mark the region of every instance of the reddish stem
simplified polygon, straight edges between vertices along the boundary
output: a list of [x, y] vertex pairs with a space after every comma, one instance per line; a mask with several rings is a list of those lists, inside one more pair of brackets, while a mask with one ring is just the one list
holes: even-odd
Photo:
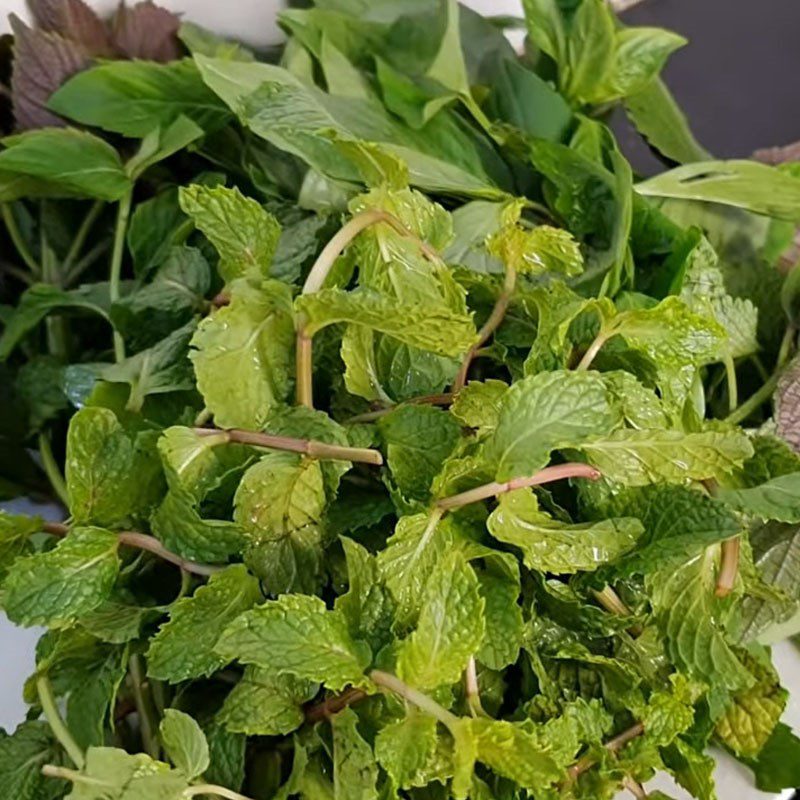
[[306, 721], [312, 724], [328, 718], [334, 715], [349, 706], [362, 700], [368, 696], [363, 690], [352, 687], [339, 694], [334, 695], [320, 702], [306, 706], [305, 711], [305, 717]]
[[450, 497], [443, 498], [435, 502], [436, 506], [442, 509], [448, 510], [490, 498], [513, 490], [541, 485], [568, 478], [584, 478], [596, 481], [601, 475], [600, 471], [588, 464], [577, 462], [544, 468], [533, 475], [525, 477], [517, 477], [505, 482], [492, 482]]

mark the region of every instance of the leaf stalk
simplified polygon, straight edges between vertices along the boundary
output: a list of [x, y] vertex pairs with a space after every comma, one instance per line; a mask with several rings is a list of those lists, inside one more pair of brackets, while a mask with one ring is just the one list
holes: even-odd
[[568, 478], [585, 478], [591, 480], [597, 480], [601, 475], [600, 471], [588, 464], [577, 462], [572, 462], [564, 464], [545, 468], [530, 476], [513, 478], [505, 482], [492, 482], [455, 495], [437, 500], [436, 505], [439, 509], [450, 510], [469, 504], [482, 501], [517, 489], [546, 484], [551, 482]]
[[501, 324], [511, 302], [516, 285], [517, 273], [513, 267], [507, 266], [503, 288], [487, 320], [478, 333], [478, 339], [469, 350], [462, 363], [458, 373], [452, 385], [452, 392], [457, 393], [466, 383], [470, 366], [477, 353], [490, 338]]
[[44, 715], [53, 733], [77, 768], [82, 769], [85, 763], [85, 759], [83, 751], [71, 735], [58, 710], [50, 681], [46, 675], [42, 674], [36, 680], [37, 691]]
[[384, 463], [381, 453], [373, 449], [334, 445], [311, 439], [302, 439], [235, 429], [222, 430], [210, 428], [193, 428], [194, 432], [201, 436], [225, 436], [226, 441], [259, 447], [300, 453], [317, 459], [328, 460], [343, 460], [380, 466]]

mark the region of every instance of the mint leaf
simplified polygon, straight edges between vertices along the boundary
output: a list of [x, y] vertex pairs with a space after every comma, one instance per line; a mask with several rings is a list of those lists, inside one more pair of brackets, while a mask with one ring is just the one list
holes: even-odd
[[87, 406], [73, 416], [68, 432], [65, 472], [72, 517], [79, 523], [93, 522], [106, 525], [124, 524], [128, 519], [146, 516], [159, 497], [162, 489], [161, 471], [155, 448], [156, 435], [154, 431], [140, 430], [126, 430], [110, 409]]
[[395, 410], [378, 421], [378, 426], [387, 454], [387, 462], [393, 478], [401, 492], [407, 498], [423, 498], [428, 494], [431, 482], [439, 471], [443, 462], [452, 452], [460, 437], [459, 427], [455, 420], [444, 411], [432, 407], [407, 405]]
[[406, 789], [427, 783], [424, 773], [425, 766], [434, 758], [437, 744], [436, 728], [437, 724], [435, 718], [410, 708], [405, 718], [401, 721], [388, 724], [380, 730], [375, 741], [375, 757], [399, 788]]
[[61, 760], [60, 749], [47, 723], [38, 721], [27, 721], [18, 726], [12, 735], [0, 734], [0, 778], [5, 791], [16, 800], [37, 800], [54, 797], [64, 791], [64, 784], [43, 776], [40, 769], [46, 764], [59, 763]]
[[464, 426], [475, 429], [480, 433], [490, 432], [496, 428], [499, 420], [503, 399], [509, 387], [504, 382], [496, 380], [489, 380], [485, 382], [472, 381], [465, 386], [455, 397], [449, 412]]
[[316, 695], [319, 686], [312, 682], [287, 675], [275, 675], [271, 671], [248, 665], [243, 676], [227, 697], [217, 717], [218, 721], [230, 731], [250, 735], [285, 735], [296, 729], [303, 723], [305, 716], [302, 706]]
[[197, 777], [206, 771], [210, 763], [209, 750], [205, 735], [196, 721], [189, 715], [172, 708], [167, 708], [160, 725], [160, 732], [163, 745], [172, 763], [190, 780]]
[[618, 416], [610, 405], [606, 388], [601, 378], [594, 373], [552, 372], [531, 376], [515, 383], [504, 396], [501, 402], [498, 423], [493, 435], [487, 444], [487, 456], [497, 464], [497, 480], [532, 474], [546, 465], [552, 450], [565, 447], [576, 446], [596, 435], [610, 432], [618, 421]]
[[497, 573], [483, 572], [478, 574], [480, 592], [484, 602], [484, 615], [486, 622], [483, 642], [476, 655], [479, 661], [491, 669], [500, 670], [512, 664], [517, 660], [524, 633], [522, 610], [518, 602], [521, 590], [519, 580], [502, 574], [498, 569]]
[[382, 581], [378, 562], [364, 547], [351, 539], [342, 537], [341, 541], [345, 554], [348, 578], [348, 591], [337, 597], [334, 608], [346, 617], [351, 634], [356, 638], [366, 639], [374, 652], [377, 652], [392, 639], [392, 630], [395, 608], [393, 598]]
[[12, 514], [0, 509], [0, 581], [18, 557], [29, 551], [30, 547], [29, 539], [31, 535], [41, 530], [42, 522], [40, 518]]
[[238, 281], [231, 288], [231, 303], [205, 318], [200, 324], [192, 340], [191, 358], [197, 378], [197, 386], [219, 426], [260, 430], [266, 420], [287, 398], [292, 386], [288, 373], [292, 358], [292, 347], [294, 339], [289, 287], [276, 281], [266, 281], [258, 288], [245, 281]]
[[334, 800], [377, 800], [378, 796], [377, 787], [378, 769], [372, 749], [362, 737], [357, 728], [358, 716], [350, 709], [346, 709], [332, 718], [333, 738], [333, 775], [334, 785], [333, 796]]
[[777, 792], [785, 789], [794, 788], [800, 778], [800, 771], [798, 759], [800, 752], [800, 739], [794, 734], [789, 726], [779, 723], [759, 754], [758, 758], [750, 764], [755, 776], [757, 787], [763, 791]]
[[53, 550], [17, 559], [4, 581], [4, 608], [9, 618], [15, 623], [26, 626], [47, 624], [53, 626], [68, 625], [84, 614], [92, 611], [100, 605], [110, 593], [119, 572], [118, 540], [116, 535], [100, 528], [88, 527], [75, 527]]
[[535, 495], [531, 490], [523, 489], [504, 494], [487, 522], [488, 529], [496, 539], [518, 547], [522, 552], [526, 566], [543, 572], [566, 573], [596, 570], [600, 565], [613, 561], [633, 548], [644, 529], [638, 519], [627, 517], [607, 519], [592, 523], [568, 524], [552, 518], [540, 510]]
[[474, 572], [459, 553], [454, 553], [441, 561], [431, 574], [424, 593], [416, 629], [400, 646], [398, 656], [398, 673], [403, 680], [424, 690], [455, 682], [461, 675], [470, 656], [475, 654], [482, 642], [485, 628], [484, 615], [484, 601], [480, 594], [478, 581]]
[[653, 606], [666, 639], [668, 655], [693, 678], [730, 691], [745, 689], [754, 683], [753, 677], [732, 649], [718, 620], [719, 611], [714, 603], [715, 563], [715, 548], [709, 548], [705, 553], [694, 558], [681, 568], [667, 572], [651, 573], [650, 580]]
[[278, 675], [289, 675], [320, 683], [335, 691], [348, 685], [361, 686], [368, 685], [363, 673], [370, 661], [371, 655], [365, 643], [350, 636], [344, 616], [338, 611], [329, 611], [319, 598], [300, 595], [282, 595], [278, 600], [270, 601], [241, 615], [225, 629], [216, 645], [216, 651], [223, 660], [238, 659], [243, 663], [256, 665]]
[[618, 575], [646, 574], [654, 569], [662, 569], [670, 565], [678, 566], [701, 553], [705, 547], [737, 535], [741, 530], [741, 523], [735, 514], [700, 491], [676, 485], [655, 485], [625, 489], [615, 494], [598, 511], [599, 516], [611, 515], [637, 518], [645, 529], [633, 550], [621, 558], [613, 567]]
[[244, 197], [238, 189], [219, 186], [211, 187], [196, 184], [180, 189], [179, 199], [181, 208], [212, 243], [220, 255], [220, 274], [227, 283], [243, 276], [267, 277], [276, 251], [280, 234], [280, 226], [274, 216], [270, 215], [255, 199]]
[[700, 480], [723, 477], [737, 469], [752, 453], [752, 445], [743, 433], [736, 431], [725, 432], [711, 431], [685, 434], [675, 430], [636, 430], [624, 429], [613, 432], [606, 437], [593, 439], [580, 445], [590, 463], [599, 469], [605, 478], [631, 486], [640, 486], [660, 482], [681, 483], [687, 479]]
[[763, 664], [756, 658], [748, 657], [747, 664], [756, 681], [753, 686], [734, 694], [732, 703], [725, 713], [717, 722], [715, 730], [716, 735], [737, 757], [756, 758], [767, 743], [778, 723], [786, 705], [788, 694], [780, 685], [778, 676], [771, 664]]
[[475, 338], [475, 330], [469, 315], [452, 311], [444, 307], [427, 304], [407, 305], [400, 311], [394, 299], [373, 290], [362, 289], [347, 293], [337, 289], [324, 289], [313, 294], [301, 295], [296, 302], [296, 310], [308, 320], [306, 331], [310, 335], [331, 324], [345, 322], [361, 325], [394, 337], [407, 344], [445, 356], [460, 356], [470, 347]]
[[421, 513], [400, 518], [393, 534], [387, 542], [387, 547], [378, 554], [378, 563], [384, 581], [389, 588], [397, 604], [397, 617], [400, 624], [410, 624], [416, 617], [420, 607], [422, 593], [436, 565], [448, 550], [457, 534], [450, 519], [440, 520], [436, 514]]
[[242, 565], [234, 565], [211, 577], [207, 585], [199, 587], [192, 596], [179, 600], [172, 608], [169, 621], [163, 624], [151, 641], [147, 655], [148, 673], [155, 678], [175, 683], [194, 677], [208, 676], [225, 664], [227, 660], [214, 652], [214, 648], [225, 627], [242, 612], [250, 608], [261, 599], [258, 583]]
[[502, 720], [476, 719], [470, 721], [477, 748], [477, 758], [488, 766], [495, 772], [531, 790], [538, 790], [542, 787], [556, 783], [563, 776], [563, 772], [550, 753], [548, 746], [542, 747], [537, 738], [524, 729], [524, 725]]

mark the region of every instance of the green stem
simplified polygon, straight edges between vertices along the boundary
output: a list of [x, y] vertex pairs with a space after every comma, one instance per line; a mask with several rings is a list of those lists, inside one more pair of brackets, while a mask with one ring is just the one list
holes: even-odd
[[63, 476], [53, 454], [49, 438], [46, 433], [41, 433], [38, 438], [39, 451], [41, 459], [42, 467], [51, 485], [57, 496], [66, 508], [69, 508], [69, 496], [66, 484]]
[[2, 217], [12, 242], [18, 253], [33, 275], [37, 277], [41, 277], [41, 269], [39, 265], [33, 257], [20, 231], [15, 217], [9, 204], [3, 204], [2, 209]]
[[67, 288], [75, 284], [84, 272], [95, 263], [100, 256], [103, 255], [108, 248], [110, 243], [108, 240], [102, 240], [90, 249], [86, 254], [76, 261], [65, 277], [63, 279], [64, 287]]
[[296, 344], [296, 400], [298, 405], [302, 405], [313, 409], [313, 339], [301, 328], [297, 331]]
[[[353, 217], [331, 238], [314, 263], [303, 285], [302, 294], [316, 293], [321, 290], [330, 271], [337, 259], [348, 245], [364, 230], [378, 223], [387, 224], [400, 235], [416, 242], [425, 257], [440, 264], [442, 257], [429, 245], [420, 239], [398, 219], [387, 212], [380, 210], [367, 210]], [[312, 342], [313, 334], [306, 331], [307, 321], [301, 314], [296, 321], [296, 396], [297, 404], [313, 408], [312, 379]]]
[[453, 728], [459, 721], [459, 718], [428, 696], [408, 685], [393, 675], [379, 670], [374, 670], [368, 675], [376, 685], [389, 690], [402, 697], [435, 718], [449, 728]]
[[138, 715], [143, 748], [152, 758], [158, 759], [160, 755], [160, 748], [157, 736], [157, 728], [154, 718], [153, 708], [149, 697], [144, 688], [145, 678], [144, 671], [142, 667], [141, 658], [137, 653], [130, 657], [129, 666], [129, 672], [130, 680]]
[[[112, 304], [119, 299], [120, 291], [121, 274], [126, 232], [129, 218], [132, 200], [132, 190], [129, 190], [119, 201], [110, 268], [109, 283], [109, 296]], [[115, 330], [114, 335], [114, 346], [115, 360], [119, 362], [125, 359], [124, 342], [120, 334]]]
[[575, 371], [581, 371], [588, 370], [591, 364], [612, 333], [601, 330], [595, 339], [591, 344], [577, 366]]
[[778, 369], [782, 368], [789, 359], [794, 348], [795, 340], [797, 333], [797, 329], [791, 322], [787, 327], [780, 346], [776, 366]]
[[75, 741], [66, 726], [58, 710], [49, 679], [44, 675], [40, 675], [35, 682], [43, 712], [55, 736], [76, 766], [81, 770], [85, 763], [84, 753]]
[[34, 277], [28, 272], [20, 268], [8, 263], [4, 263], [0, 269], [0, 270], [8, 275], [12, 276], [21, 282], [29, 286], [34, 283]]
[[771, 398], [777, 386], [780, 376], [780, 371], [776, 371], [759, 389], [730, 414], [725, 419], [725, 421], [734, 424], [739, 424], [745, 420]]
[[210, 784], [199, 784], [187, 788], [183, 793], [183, 797], [190, 798], [198, 795], [209, 794], [218, 796], [227, 800], [252, 800], [246, 796], [234, 791], [221, 786]]
[[728, 390], [729, 404], [729, 410], [732, 414], [736, 409], [738, 405], [738, 387], [735, 363], [732, 357], [728, 355], [723, 360], [726, 376]]
[[[45, 326], [47, 334], [48, 352], [63, 361], [67, 360], [67, 331], [65, 319], [58, 315], [48, 315], [45, 320]], [[42, 227], [41, 247], [42, 269], [42, 280], [60, 289], [62, 285], [62, 279], [53, 250], [49, 245], [44, 234], [44, 227]]]
[[516, 284], [517, 272], [511, 267], [507, 267], [503, 288], [486, 322], [479, 331], [477, 340], [467, 353], [452, 386], [453, 393], [457, 393], [466, 384], [469, 368], [477, 352], [489, 339], [501, 324], [511, 302]]
[[65, 272], [68, 272], [80, 253], [90, 231], [103, 209], [105, 203], [101, 200], [96, 200], [92, 205], [81, 224], [63, 261], [63, 268]]

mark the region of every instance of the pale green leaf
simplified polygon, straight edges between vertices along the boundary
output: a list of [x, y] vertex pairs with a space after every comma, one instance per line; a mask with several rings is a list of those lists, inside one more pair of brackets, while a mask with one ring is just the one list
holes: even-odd
[[533, 473], [546, 465], [552, 450], [577, 445], [596, 435], [610, 432], [619, 421], [618, 413], [610, 406], [606, 387], [601, 377], [595, 373], [581, 373], [556, 371], [532, 376], [516, 382], [505, 394], [501, 402], [498, 424], [491, 439], [487, 442], [487, 456], [497, 464], [497, 478], [501, 480]]
[[248, 537], [243, 527], [234, 521], [202, 518], [198, 510], [196, 499], [186, 490], [174, 489], [169, 491], [150, 519], [150, 524], [153, 534], [169, 549], [190, 560], [214, 562], [224, 562], [243, 551], [248, 541]]
[[46, 624], [54, 627], [68, 625], [84, 614], [96, 609], [110, 593], [119, 572], [118, 543], [117, 536], [103, 529], [91, 527], [75, 527], [53, 550], [17, 559], [5, 579], [3, 604], [7, 615], [15, 623], [26, 626]]
[[389, 539], [386, 546], [378, 555], [378, 562], [383, 579], [391, 591], [398, 607], [397, 613], [400, 624], [408, 624], [414, 620], [419, 610], [423, 591], [435, 566], [451, 545], [456, 535], [454, 527], [449, 517], [441, 520], [437, 514], [422, 513], [400, 518], [393, 534]]
[[258, 289], [243, 280], [231, 286], [231, 303], [205, 318], [200, 324], [192, 340], [191, 358], [196, 372], [198, 388], [219, 427], [240, 427], [251, 430], [261, 430], [267, 419], [288, 396], [291, 388], [290, 369], [293, 358], [294, 329], [291, 314], [291, 295], [289, 287], [277, 281], [267, 281]]
[[550, 748], [541, 745], [537, 737], [530, 734], [522, 724], [507, 721], [478, 718], [470, 721], [477, 745], [477, 758], [497, 773], [532, 791], [538, 791], [546, 786], [554, 784], [563, 778], [563, 770], [548, 751]]
[[517, 659], [522, 641], [524, 630], [522, 611], [519, 601], [521, 588], [518, 580], [498, 573], [482, 572], [478, 574], [481, 595], [484, 600], [485, 632], [483, 641], [476, 655], [479, 661], [491, 669], [500, 670], [514, 663]]
[[754, 452], [746, 434], [733, 430], [729, 432], [711, 431], [688, 433], [671, 430], [640, 430], [622, 429], [579, 445], [590, 461], [606, 478], [630, 486], [642, 486], [657, 482], [683, 483], [688, 480], [700, 480], [721, 478], [737, 469]]
[[205, 735], [198, 724], [190, 715], [173, 708], [167, 708], [164, 713], [160, 726], [161, 739], [165, 750], [173, 764], [190, 780], [197, 777], [206, 771], [210, 763], [209, 750]]
[[471, 316], [451, 311], [445, 307], [426, 305], [407, 305], [399, 308], [396, 300], [374, 291], [362, 289], [347, 293], [337, 289], [326, 289], [313, 294], [303, 295], [296, 301], [296, 310], [308, 320], [306, 331], [310, 336], [324, 327], [339, 322], [347, 322], [367, 327], [390, 335], [410, 345], [446, 356], [460, 356], [474, 343], [476, 335]]
[[737, 757], [755, 758], [770, 738], [786, 706], [788, 692], [781, 687], [778, 676], [771, 664], [764, 664], [754, 657], [748, 657], [747, 663], [756, 681], [754, 685], [735, 694], [732, 703], [717, 722], [715, 734]]
[[363, 641], [353, 639], [348, 630], [346, 619], [340, 611], [328, 611], [320, 598], [303, 595], [282, 595], [278, 600], [270, 601], [241, 615], [223, 631], [215, 650], [224, 660], [237, 659], [246, 664], [253, 664], [279, 675], [287, 674], [324, 684], [329, 689], [337, 691], [348, 685], [361, 686], [368, 685], [363, 673], [371, 659], [369, 648]]
[[456, 395], [450, 408], [450, 412], [463, 426], [475, 429], [480, 433], [490, 432], [496, 428], [499, 421], [503, 398], [509, 388], [508, 384], [498, 380], [490, 379], [484, 382], [478, 381], [471, 381]]
[[0, 581], [3, 578], [16, 559], [27, 552], [30, 546], [29, 541], [30, 536], [40, 530], [42, 526], [42, 518], [12, 514], [0, 509]]
[[274, 216], [267, 212], [256, 200], [244, 196], [238, 189], [219, 186], [211, 187], [197, 184], [181, 188], [179, 198], [181, 208], [194, 222], [198, 229], [208, 237], [220, 255], [220, 272], [225, 281], [229, 282], [244, 276], [267, 277], [276, 251], [280, 234], [280, 226]]
[[321, 525], [326, 504], [326, 497], [322, 469], [319, 461], [292, 453], [275, 451], [264, 456], [261, 460], [246, 471], [236, 492], [234, 503], [234, 519], [251, 538], [259, 540], [280, 540], [308, 527], [317, 527]]
[[161, 494], [163, 485], [160, 466], [156, 450], [156, 435], [154, 431], [127, 431], [110, 409], [96, 407], [86, 407], [77, 412], [71, 419], [68, 433], [65, 473], [72, 517], [77, 523], [94, 522], [107, 525], [120, 524], [132, 517], [146, 516]]
[[175, 683], [191, 678], [208, 676], [225, 664], [227, 660], [213, 651], [224, 628], [240, 614], [250, 608], [261, 599], [258, 581], [249, 574], [243, 565], [234, 565], [213, 576], [206, 585], [199, 587], [191, 597], [183, 598], [172, 607], [169, 621], [163, 625], [151, 640], [147, 656], [149, 674], [155, 678]]
[[531, 490], [523, 489], [501, 495], [498, 505], [489, 518], [487, 525], [494, 538], [520, 548], [526, 566], [543, 572], [566, 573], [597, 570], [602, 564], [612, 562], [632, 549], [643, 530], [641, 523], [633, 517], [612, 518], [595, 522], [567, 523], [552, 518], [539, 509], [535, 494]]
[[306, 720], [302, 705], [313, 698], [319, 688], [317, 684], [288, 675], [277, 675], [267, 670], [252, 666], [247, 666], [240, 680], [226, 698], [216, 719], [230, 731], [255, 736], [268, 736], [285, 735], [299, 727]]
[[333, 740], [333, 800], [377, 800], [378, 794], [376, 786], [378, 778], [378, 769], [372, 749], [359, 732], [357, 726], [358, 718], [352, 709], [346, 709], [332, 718]]
[[583, 258], [578, 243], [568, 231], [546, 225], [539, 225], [532, 229], [526, 229], [516, 225], [508, 225], [492, 235], [487, 239], [486, 246], [489, 253], [520, 274], [538, 275], [544, 273], [555, 273], [573, 277], [583, 272]]
[[430, 575], [424, 593], [416, 629], [401, 645], [398, 654], [398, 674], [405, 681], [423, 690], [430, 689], [457, 681], [466, 667], [468, 659], [475, 654], [481, 645], [485, 628], [483, 600], [476, 575], [460, 554], [455, 553], [443, 559]]
[[651, 573], [648, 580], [653, 606], [657, 614], [660, 626], [666, 638], [667, 652], [675, 664], [693, 679], [706, 682], [719, 689], [738, 691], [754, 684], [753, 677], [732, 649], [718, 620], [719, 610], [715, 601], [716, 563], [715, 552], [718, 548], [712, 547], [680, 568]]
[[375, 740], [375, 757], [399, 788], [404, 789], [425, 784], [424, 768], [434, 758], [437, 743], [435, 718], [410, 708], [405, 718], [401, 721], [388, 724], [380, 730]]

